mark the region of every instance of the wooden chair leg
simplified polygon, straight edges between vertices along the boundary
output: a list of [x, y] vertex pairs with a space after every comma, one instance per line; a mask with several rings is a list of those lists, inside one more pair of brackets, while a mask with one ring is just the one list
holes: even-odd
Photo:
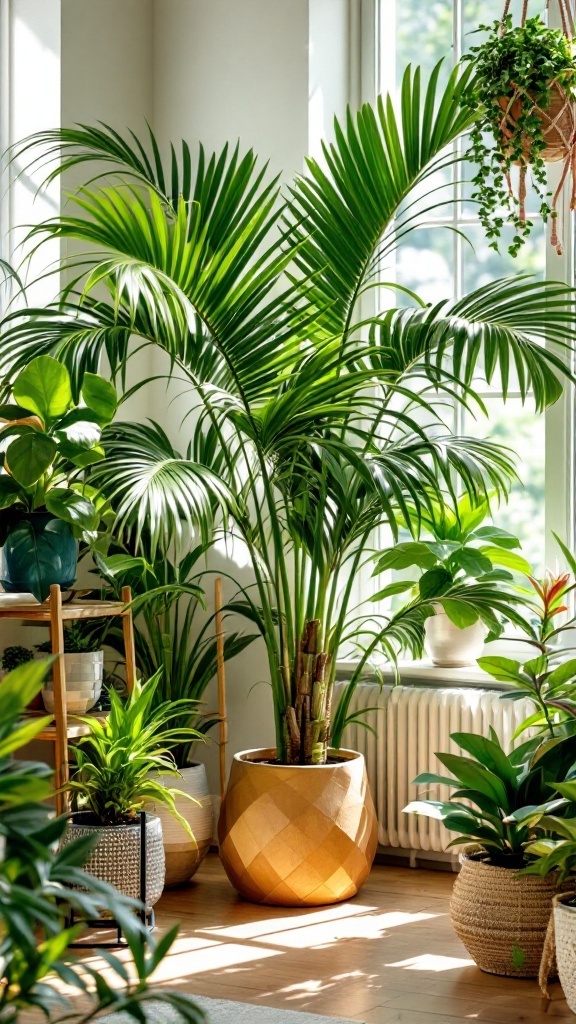
[[[132, 692], [136, 679], [136, 658], [134, 632], [132, 611], [129, 609], [124, 611], [122, 619], [125, 654], [126, 680], [128, 693]], [[130, 605], [132, 599], [130, 587], [123, 587], [121, 593], [122, 600], [125, 605]]]
[[[55, 755], [55, 783], [58, 790], [67, 784], [69, 776], [66, 691], [64, 656], [64, 644], [62, 610], [62, 597], [60, 587], [53, 584], [50, 589], [50, 632], [52, 653], [57, 656], [52, 668], [53, 680], [55, 726], [56, 730]], [[69, 794], [58, 792], [56, 798], [56, 809], [58, 814], [64, 813], [69, 807]]]

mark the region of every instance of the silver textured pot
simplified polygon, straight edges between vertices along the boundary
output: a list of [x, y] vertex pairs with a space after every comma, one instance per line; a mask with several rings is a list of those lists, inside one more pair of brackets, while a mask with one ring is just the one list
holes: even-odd
[[[73, 815], [63, 839], [63, 846], [77, 838], [99, 832], [99, 840], [84, 867], [88, 873], [114, 886], [121, 892], [134, 899], [140, 899], [140, 823], [109, 826], [88, 824], [89, 815], [80, 812]], [[148, 813], [146, 820], [146, 904], [151, 907], [158, 901], [164, 888], [165, 870], [165, 858], [161, 822], [158, 816]]]
[[[63, 655], [67, 695], [67, 709], [72, 713], [84, 713], [92, 708], [97, 702], [102, 691], [104, 660], [104, 652], [102, 650], [95, 652], [66, 653]], [[44, 705], [49, 712], [53, 712], [53, 679], [49, 678], [45, 682], [42, 692], [42, 697]]]
[[436, 607], [434, 615], [425, 620], [425, 649], [433, 664], [442, 667], [466, 667], [473, 666], [482, 654], [485, 640], [488, 631], [484, 623], [480, 619], [473, 625], [460, 629], [451, 621], [443, 609]]

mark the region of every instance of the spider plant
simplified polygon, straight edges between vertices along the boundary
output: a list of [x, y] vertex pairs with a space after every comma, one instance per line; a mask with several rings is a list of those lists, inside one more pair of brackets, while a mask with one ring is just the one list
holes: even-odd
[[90, 729], [73, 748], [75, 766], [68, 784], [76, 809], [90, 813], [90, 823], [110, 826], [133, 822], [148, 800], [166, 807], [192, 837], [190, 826], [175, 808], [175, 796], [186, 796], [177, 789], [162, 785], [149, 775], [152, 771], [179, 777], [171, 749], [180, 742], [189, 743], [200, 736], [195, 730], [173, 724], [176, 718], [193, 713], [193, 703], [188, 700], [160, 703], [151, 711], [151, 706], [160, 676], [160, 672], [144, 684], [137, 682], [125, 703], [114, 690], [110, 689], [110, 710], [104, 722], [94, 717], [79, 718]]
[[[46, 660], [26, 663], [12, 671], [0, 684], [0, 833], [7, 846], [0, 862], [0, 956], [4, 981], [0, 987], [0, 1022], [14, 1024], [40, 1012], [54, 1023], [85, 1024], [106, 1010], [120, 1012], [141, 1022], [146, 1001], [164, 1002], [187, 1024], [203, 1024], [203, 1012], [189, 999], [176, 991], [155, 989], [151, 985], [151, 976], [174, 942], [179, 928], [175, 925], [157, 944], [136, 913], [138, 904], [81, 870], [95, 839], [83, 837], [57, 849], [69, 823], [64, 815], [55, 819], [49, 801], [52, 791], [52, 773], [47, 765], [15, 759], [13, 755], [42, 731], [50, 718], [20, 718], [27, 704], [38, 694], [50, 662]], [[67, 946], [85, 930], [81, 920], [96, 919], [105, 907], [121, 922], [129, 956], [130, 978], [126, 959], [106, 954], [112, 976], [108, 979], [67, 951]], [[79, 924], [69, 927], [64, 923], [73, 908]], [[67, 995], [55, 984], [55, 978], [65, 985]]]
[[[385, 260], [419, 218], [411, 193], [428, 188], [433, 175], [454, 162], [452, 142], [470, 130], [477, 115], [469, 108], [470, 70], [456, 69], [441, 90], [438, 66], [425, 84], [417, 68], [405, 71], [398, 110], [392, 98], [381, 98], [335, 126], [334, 143], [325, 145], [322, 163], [311, 159], [284, 196], [252, 152], [241, 155], [238, 148], [208, 155], [201, 146], [195, 160], [186, 141], [163, 162], [155, 137], [122, 136], [102, 124], [41, 133], [21, 143], [15, 155], [23, 168], [36, 160], [56, 159], [52, 179], [75, 165], [91, 164], [88, 183], [71, 198], [72, 209], [33, 228], [31, 238], [75, 239], [87, 250], [65, 261], [72, 280], [55, 307], [12, 311], [3, 322], [1, 368], [9, 375], [39, 350], [55, 354], [71, 368], [79, 388], [84, 372], [96, 370], [104, 353], [120, 381], [130, 358], [130, 338], [164, 349], [179, 389], [187, 388], [195, 419], [185, 418], [180, 435], [190, 441], [183, 455], [155, 431], [116, 424], [106, 432], [107, 459], [97, 469], [98, 486], [106, 487], [117, 513], [117, 527], [155, 546], [178, 540], [189, 526], [205, 531], [214, 495], [223, 503], [222, 523], [234, 541], [246, 546], [256, 585], [244, 595], [246, 609], [259, 626], [267, 648], [279, 759], [289, 763], [323, 763], [330, 742], [338, 746], [348, 717], [346, 701], [330, 710], [337, 652], [350, 626], [353, 584], [378, 526], [397, 534], [399, 520], [415, 535], [431, 497], [463, 490], [476, 500], [505, 493], [514, 474], [514, 455], [490, 441], [452, 435], [443, 418], [443, 401], [456, 401], [483, 411], [472, 384], [479, 369], [507, 395], [513, 367], [523, 399], [532, 394], [538, 411], [558, 399], [568, 372], [562, 349], [572, 349], [576, 336], [573, 293], [562, 284], [519, 277], [490, 284], [457, 301], [389, 309], [380, 287]], [[423, 616], [417, 601], [397, 615], [353, 630], [366, 658], [382, 644], [390, 656], [416, 636]]]

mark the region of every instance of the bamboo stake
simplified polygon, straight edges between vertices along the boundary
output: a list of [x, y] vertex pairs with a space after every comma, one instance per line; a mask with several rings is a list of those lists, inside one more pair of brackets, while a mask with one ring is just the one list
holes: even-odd
[[222, 625], [222, 581], [218, 576], [215, 581], [215, 614], [216, 636], [217, 672], [218, 694], [218, 704], [220, 720], [219, 731], [219, 757], [220, 779], [220, 797], [223, 802], [226, 786], [226, 752], [228, 740], [228, 725], [226, 703], [225, 667], [224, 656], [224, 635]]

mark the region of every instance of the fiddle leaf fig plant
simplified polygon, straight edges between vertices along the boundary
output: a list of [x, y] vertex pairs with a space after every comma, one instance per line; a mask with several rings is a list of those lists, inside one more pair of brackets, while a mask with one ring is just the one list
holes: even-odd
[[507, 586], [514, 581], [513, 572], [529, 572], [529, 563], [515, 550], [521, 546], [519, 540], [510, 533], [491, 524], [483, 525], [490, 512], [488, 501], [475, 501], [466, 493], [458, 499], [453, 509], [448, 503], [432, 500], [421, 515], [422, 531], [431, 538], [402, 542], [378, 555], [373, 576], [392, 570], [419, 569], [419, 581], [399, 580], [387, 585], [374, 596], [374, 601], [414, 588], [420, 600], [431, 602], [430, 615], [434, 604], [440, 604], [453, 623], [460, 628], [474, 624], [480, 617], [494, 634], [501, 632], [500, 622], [495, 613], [508, 610], [515, 620], [514, 605], [518, 598]]
[[18, 375], [11, 386], [11, 402], [0, 405], [0, 450], [3, 454], [4, 470], [0, 477], [0, 543], [5, 536], [7, 528], [23, 512], [46, 511], [72, 526], [77, 533], [96, 530], [100, 518], [95, 505], [84, 492], [82, 473], [105, 456], [101, 441], [102, 429], [113, 420], [117, 405], [116, 391], [112, 384], [96, 374], [86, 373], [83, 380], [80, 402], [74, 400], [69, 372], [65, 366], [49, 355], [40, 355], [31, 361]]

